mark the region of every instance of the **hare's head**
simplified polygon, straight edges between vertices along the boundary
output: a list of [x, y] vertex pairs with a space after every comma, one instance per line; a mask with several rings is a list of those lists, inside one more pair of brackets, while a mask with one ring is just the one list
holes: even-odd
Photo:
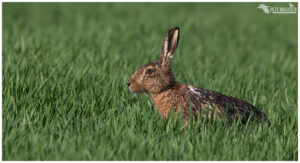
[[177, 47], [179, 39], [179, 28], [177, 27], [173, 27], [173, 28], [169, 30], [164, 38], [163, 42], [160, 56], [160, 60], [156, 62], [151, 62], [143, 66], [135, 72], [133, 74], [128, 80], [127, 83], [127, 87], [128, 85], [130, 91], [135, 92], [139, 92], [154, 93], [160, 93], [160, 92], [173, 86], [176, 82], [173, 76], [171, 69], [171, 60]]

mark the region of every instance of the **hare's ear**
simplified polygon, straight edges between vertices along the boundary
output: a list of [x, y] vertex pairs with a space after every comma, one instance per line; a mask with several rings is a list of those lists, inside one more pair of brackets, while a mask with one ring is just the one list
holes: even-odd
[[160, 56], [160, 62], [163, 67], [168, 66], [170, 66], [170, 62], [176, 50], [178, 44], [179, 38], [179, 27], [173, 27], [173, 28], [169, 30], [164, 38], [162, 46], [162, 48]]

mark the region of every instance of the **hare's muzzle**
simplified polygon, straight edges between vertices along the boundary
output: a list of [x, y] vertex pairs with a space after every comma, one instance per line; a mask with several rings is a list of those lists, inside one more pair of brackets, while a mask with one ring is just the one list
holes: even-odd
[[129, 88], [130, 84], [131, 86], [131, 82], [127, 81], [126, 84]]

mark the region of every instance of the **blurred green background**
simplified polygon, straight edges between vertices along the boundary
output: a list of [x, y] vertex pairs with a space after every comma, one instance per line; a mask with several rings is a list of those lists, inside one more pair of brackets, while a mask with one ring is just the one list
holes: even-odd
[[[2, 66], [2, 107], [2, 160], [297, 160], [298, 151], [297, 108], [297, 14], [266, 14], [258, 8], [259, 3], [3, 3]], [[188, 130], [181, 128], [179, 124], [180, 118], [171, 116], [167, 119], [161, 119], [149, 96], [130, 93], [125, 85], [127, 79], [136, 69], [150, 61], [158, 60], [163, 36], [172, 26], [179, 26], [181, 30], [179, 46], [172, 62], [175, 77], [179, 82], [217, 91], [227, 95], [240, 98], [251, 103], [267, 114], [272, 124], [270, 128], [263, 126], [226, 127], [219, 123], [202, 125], [201, 133], [197, 130], [199, 123], [190, 124]], [[288, 3], [266, 3], [270, 6], [288, 7]]]

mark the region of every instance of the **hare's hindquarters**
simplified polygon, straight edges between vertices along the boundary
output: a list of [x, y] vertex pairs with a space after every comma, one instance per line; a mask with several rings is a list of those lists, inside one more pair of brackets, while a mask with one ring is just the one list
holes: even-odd
[[190, 102], [193, 104], [190, 106], [194, 107], [194, 106], [198, 107], [200, 106], [203, 113], [201, 114], [206, 114], [207, 107], [209, 110], [208, 118], [210, 119], [211, 115], [210, 115], [213, 111], [213, 109], [215, 109], [219, 118], [220, 119], [222, 119], [224, 115], [225, 117], [226, 115], [226, 121], [229, 125], [234, 121], [236, 121], [240, 119], [242, 123], [246, 123], [250, 118], [252, 120], [257, 118], [260, 123], [267, 122], [270, 127], [270, 122], [267, 118], [266, 114], [257, 109], [256, 107], [246, 102], [234, 97], [227, 96], [217, 92], [209, 90], [197, 88], [190, 85], [188, 86], [187, 87], [187, 93], [190, 97], [189, 96]]

